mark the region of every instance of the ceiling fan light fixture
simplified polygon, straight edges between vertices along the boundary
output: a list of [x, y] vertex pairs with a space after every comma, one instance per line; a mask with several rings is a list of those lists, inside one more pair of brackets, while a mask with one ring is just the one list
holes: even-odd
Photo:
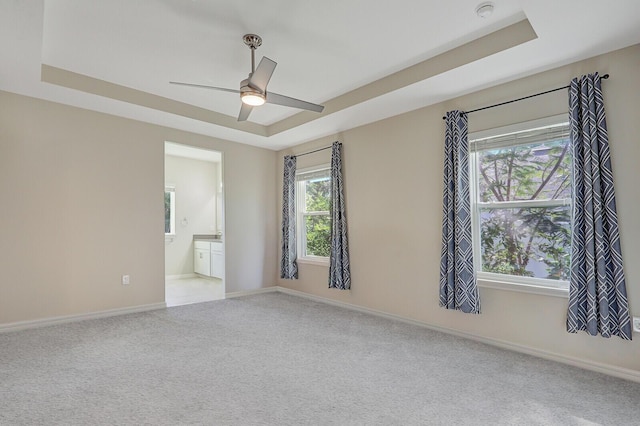
[[252, 106], [260, 106], [264, 104], [266, 100], [264, 95], [254, 92], [243, 92], [245, 93], [241, 93], [241, 101], [245, 104]]

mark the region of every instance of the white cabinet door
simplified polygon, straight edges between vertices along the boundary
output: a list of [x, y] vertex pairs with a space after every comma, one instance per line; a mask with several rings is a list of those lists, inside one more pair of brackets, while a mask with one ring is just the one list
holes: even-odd
[[211, 251], [211, 276], [214, 277], [224, 279], [224, 254], [219, 252]]
[[210, 250], [199, 249], [195, 248], [194, 251], [194, 272], [203, 275], [210, 276], [211, 272], [210, 265]]

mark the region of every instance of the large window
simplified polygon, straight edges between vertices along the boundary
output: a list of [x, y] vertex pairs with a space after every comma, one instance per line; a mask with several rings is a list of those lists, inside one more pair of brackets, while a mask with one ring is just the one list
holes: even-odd
[[571, 228], [571, 153], [569, 143], [569, 127], [565, 117], [561, 123], [558, 119], [540, 121], [470, 136], [471, 156], [472, 207], [476, 266], [479, 278], [540, 286], [566, 288], [569, 275]]
[[298, 247], [298, 258], [304, 260], [327, 261], [330, 254], [330, 216], [329, 211], [331, 178], [328, 165], [317, 168], [299, 170], [296, 175], [296, 200]]

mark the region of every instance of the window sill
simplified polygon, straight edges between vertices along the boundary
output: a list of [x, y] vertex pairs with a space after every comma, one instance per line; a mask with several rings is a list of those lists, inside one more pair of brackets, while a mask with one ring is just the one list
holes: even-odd
[[320, 266], [329, 266], [329, 259], [327, 258], [298, 258], [296, 261], [301, 264], [308, 264]]
[[484, 277], [478, 277], [478, 287], [510, 291], [533, 294], [556, 297], [568, 298], [569, 294], [569, 290], [566, 288], [542, 286], [538, 285], [517, 283], [501, 281]]
[[165, 234], [165, 242], [173, 242], [175, 240], [176, 236], [175, 234]]

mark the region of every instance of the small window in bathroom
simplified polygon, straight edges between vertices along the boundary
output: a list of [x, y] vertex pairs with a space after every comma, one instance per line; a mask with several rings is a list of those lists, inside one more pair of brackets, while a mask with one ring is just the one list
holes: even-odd
[[175, 235], [175, 186], [165, 186], [164, 200], [165, 214], [165, 235]]

